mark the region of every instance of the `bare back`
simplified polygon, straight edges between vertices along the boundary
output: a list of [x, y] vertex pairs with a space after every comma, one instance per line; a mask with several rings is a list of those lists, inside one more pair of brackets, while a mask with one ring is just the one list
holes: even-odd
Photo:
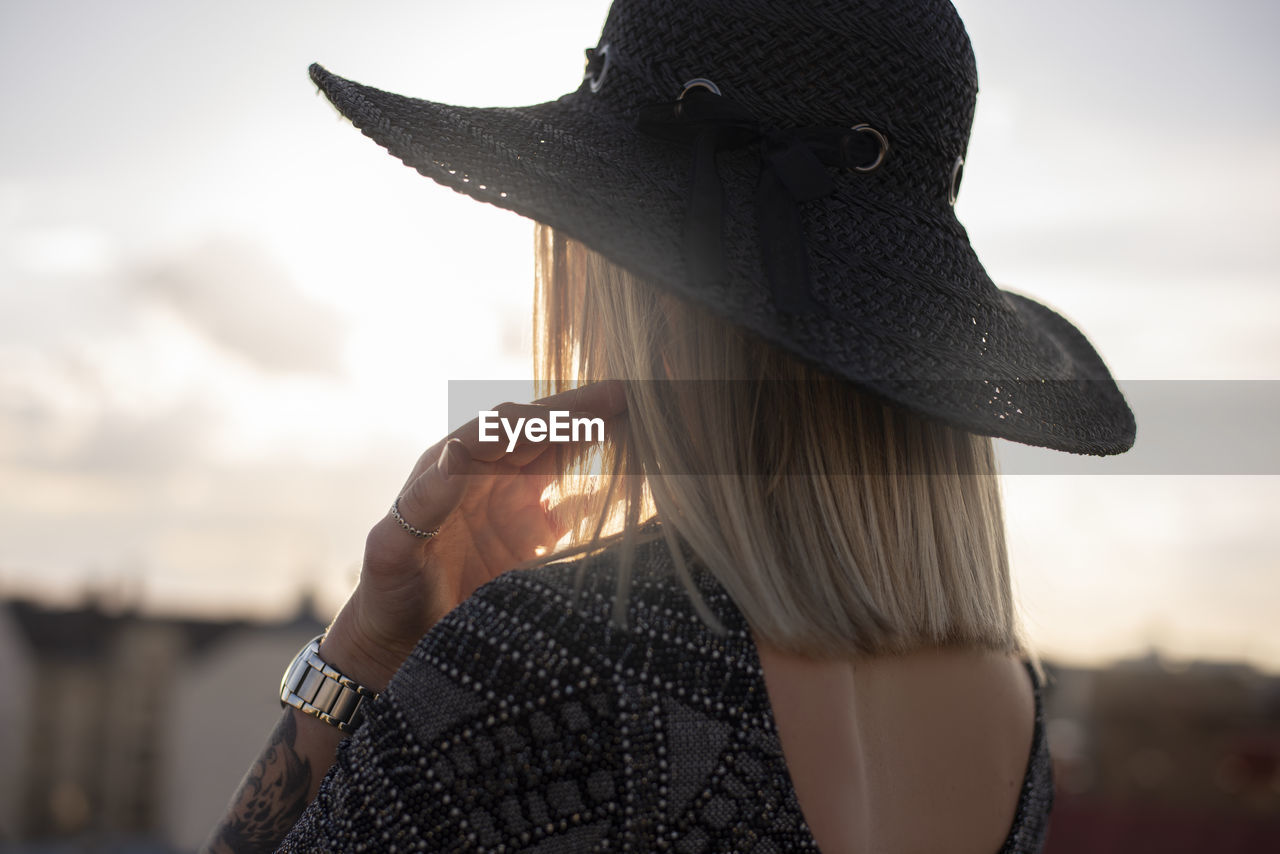
[[901, 656], [825, 661], [801, 657], [772, 648], [755, 639], [788, 771], [810, 831], [825, 854], [854, 854], [949, 851], [958, 854], [993, 854], [1000, 849], [1013, 821], [1032, 743], [1035, 711], [1033, 687], [1023, 663], [1014, 656], [974, 650], [924, 650]]

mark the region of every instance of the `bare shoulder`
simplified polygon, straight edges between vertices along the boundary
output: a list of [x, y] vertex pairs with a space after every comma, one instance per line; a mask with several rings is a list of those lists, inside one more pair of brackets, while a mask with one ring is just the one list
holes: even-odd
[[930, 649], [899, 656], [820, 661], [786, 653], [756, 642], [785, 758], [801, 806], [821, 848], [834, 851], [903, 850], [997, 851], [1013, 823], [1032, 748], [1035, 720], [1035, 689], [1025, 665], [1017, 656], [970, 649]]

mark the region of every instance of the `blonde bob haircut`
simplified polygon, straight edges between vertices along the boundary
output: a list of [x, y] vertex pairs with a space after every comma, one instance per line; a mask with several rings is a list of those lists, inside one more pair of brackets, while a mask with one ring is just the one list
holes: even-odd
[[[570, 532], [538, 564], [621, 545], [614, 620], [625, 621], [634, 546], [648, 537], [665, 537], [680, 577], [704, 621], [722, 631], [691, 582], [686, 555], [715, 574], [760, 637], [776, 648], [811, 656], [887, 655], [935, 645], [1023, 652], [1012, 596], [992, 442], [882, 402], [747, 332], [652, 285], [546, 225], [535, 230], [534, 358], [540, 395], [609, 377], [628, 381], [626, 411], [592, 452], [560, 450], [561, 470], [549, 497]], [[674, 380], [734, 380], [699, 383], [696, 393], [681, 393]], [[654, 516], [662, 524], [641, 529]]]

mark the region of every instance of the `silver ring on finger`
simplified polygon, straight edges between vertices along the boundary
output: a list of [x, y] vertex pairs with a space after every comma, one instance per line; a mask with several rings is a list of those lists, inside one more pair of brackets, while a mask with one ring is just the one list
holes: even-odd
[[429, 531], [422, 530], [412, 525], [404, 519], [399, 510], [398, 505], [400, 498], [399, 495], [393, 503], [391, 510], [391, 514], [397, 523], [405, 530], [416, 537], [423, 539], [428, 539], [437, 535], [440, 529], [438, 527]]

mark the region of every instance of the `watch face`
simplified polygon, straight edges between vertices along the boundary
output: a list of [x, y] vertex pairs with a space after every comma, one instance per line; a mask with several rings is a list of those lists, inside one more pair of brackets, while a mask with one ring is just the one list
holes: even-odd
[[321, 635], [308, 642], [298, 653], [283, 674], [280, 685], [280, 697], [282, 705], [293, 705], [289, 701], [290, 695], [294, 694], [304, 678], [308, 659], [310, 654], [318, 650], [319, 642], [323, 636]]

